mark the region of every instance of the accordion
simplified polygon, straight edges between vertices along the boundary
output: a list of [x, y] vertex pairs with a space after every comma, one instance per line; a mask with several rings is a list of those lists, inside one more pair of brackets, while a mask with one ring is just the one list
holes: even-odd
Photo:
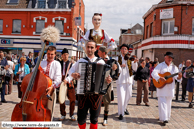
[[106, 94], [107, 90], [109, 87], [105, 79], [110, 75], [111, 66], [110, 68], [110, 66], [106, 64], [102, 65], [103, 64], [92, 63], [80, 62], [79, 65], [79, 73], [81, 77], [78, 79], [77, 84], [77, 95], [94, 94], [102, 94], [102, 95]]

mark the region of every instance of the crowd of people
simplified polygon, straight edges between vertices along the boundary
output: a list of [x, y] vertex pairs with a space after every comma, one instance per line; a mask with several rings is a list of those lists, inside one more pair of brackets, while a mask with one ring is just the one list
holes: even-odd
[[[76, 118], [74, 112], [77, 98], [78, 104], [77, 118], [79, 129], [85, 129], [88, 110], [90, 114], [90, 129], [98, 129], [98, 118], [100, 113], [102, 102], [103, 100], [104, 108], [104, 115], [103, 124], [104, 126], [108, 125], [109, 106], [114, 97], [113, 92], [113, 80], [116, 81], [117, 90], [118, 119], [123, 120], [124, 115], [130, 115], [130, 113], [127, 109], [128, 104], [132, 96], [132, 88], [137, 80], [137, 88], [136, 105], [140, 106], [142, 101], [142, 91], [144, 91], [143, 101], [146, 106], [150, 106], [149, 99], [149, 92], [152, 99], [154, 91], [157, 91], [158, 106], [159, 114], [159, 119], [164, 127], [169, 122], [171, 114], [171, 105], [175, 92], [175, 79], [177, 83], [182, 81], [183, 89], [182, 100], [185, 101], [187, 89], [189, 92], [189, 107], [193, 107], [192, 103], [194, 82], [193, 79], [193, 72], [185, 72], [194, 66], [194, 61], [192, 66], [191, 64], [191, 60], [186, 60], [186, 66], [184, 66], [184, 62], [178, 67], [173, 64], [174, 57], [172, 52], [166, 52], [163, 62], [159, 63], [157, 58], [152, 62], [148, 57], [139, 59], [134, 55], [129, 55], [129, 46], [126, 44], [122, 44], [119, 49], [121, 55], [112, 60], [107, 56], [108, 52], [116, 48], [116, 45], [113, 39], [103, 30], [99, 28], [100, 26], [102, 14], [95, 13], [92, 19], [94, 25], [94, 29], [88, 30], [85, 36], [82, 37], [80, 44], [87, 56], [75, 62], [72, 57], [70, 61], [68, 49], [64, 48], [60, 57], [56, 55], [56, 47], [52, 46], [49, 46], [43, 59], [40, 63], [41, 68], [40, 72], [41, 72], [52, 80], [52, 85], [46, 89], [46, 97], [53, 101], [48, 101], [48, 108], [51, 112], [51, 116], [53, 116], [54, 107], [56, 99], [55, 98], [56, 91], [60, 90], [61, 83], [67, 84], [67, 96], [70, 102], [69, 110], [70, 119], [75, 122]], [[26, 57], [24, 52], [21, 56], [13, 56], [7, 55], [2, 51], [0, 51], [0, 56], [1, 74], [0, 78], [1, 90], [1, 102], [6, 104], [5, 94], [11, 94], [13, 82], [13, 78], [17, 82], [18, 92], [18, 97], [22, 98], [24, 94], [21, 90], [21, 84], [26, 75], [33, 71], [34, 67], [39, 59], [38, 55], [35, 59], [31, 51]], [[79, 67], [79, 62], [92, 63], [96, 63], [102, 65], [107, 64], [111, 66], [111, 72], [116, 71], [120, 73], [113, 77], [110, 73], [104, 80], [107, 87], [106, 95], [98, 94], [90, 94], [86, 93], [81, 95], [76, 96], [76, 88], [78, 79], [80, 78]], [[64, 102], [60, 104], [60, 112], [61, 116], [58, 120], [63, 121], [66, 117], [66, 106]], [[166, 74], [174, 76], [169, 77], [171, 81], [169, 83]], [[101, 44], [104, 41], [108, 42], [105, 46]], [[115, 64], [109, 63], [115, 60]], [[7, 93], [6, 90], [8, 86]]]

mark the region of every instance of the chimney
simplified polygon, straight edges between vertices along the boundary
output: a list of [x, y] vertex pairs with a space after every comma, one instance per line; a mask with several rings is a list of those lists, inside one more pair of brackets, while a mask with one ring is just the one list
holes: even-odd
[[127, 33], [130, 34], [131, 33], [131, 29], [129, 27]]

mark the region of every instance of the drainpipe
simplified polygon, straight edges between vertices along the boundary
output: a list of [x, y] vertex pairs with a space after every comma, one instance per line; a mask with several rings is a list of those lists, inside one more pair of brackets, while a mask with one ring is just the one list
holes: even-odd
[[183, 11], [182, 7], [182, 3], [181, 6], [181, 21], [180, 30], [180, 34], [182, 34], [182, 11], [183, 13], [182, 9]]

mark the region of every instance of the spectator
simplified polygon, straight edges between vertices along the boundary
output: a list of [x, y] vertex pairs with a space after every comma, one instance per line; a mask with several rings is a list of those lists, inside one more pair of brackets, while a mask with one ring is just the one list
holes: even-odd
[[20, 57], [19, 56], [18, 63], [20, 63], [20, 59], [22, 57], [26, 57], [25, 54], [25, 52], [22, 52], [22, 56]]
[[182, 61], [181, 65], [180, 63], [179, 66], [179, 71], [182, 71], [183, 67], [185, 67], [185, 61]]
[[157, 62], [154, 61], [152, 64], [151, 68], [150, 69], [150, 84], [149, 91], [151, 91], [151, 98], [153, 98], [153, 92], [156, 91], [156, 88], [153, 83], [153, 79], [151, 75], [152, 72], [157, 65]]
[[[186, 95], [186, 90], [188, 79], [186, 76], [186, 72], [184, 75], [183, 73], [182, 80], [182, 101], [185, 101]], [[187, 70], [191, 65], [191, 60], [187, 60], [186, 62], [186, 66], [182, 68], [184, 69], [181, 70]]]
[[30, 71], [29, 67], [26, 63], [26, 58], [25, 57], [21, 57], [20, 59], [20, 63], [15, 66], [15, 68], [14, 75], [18, 75], [18, 82], [17, 80], [18, 84], [17, 83], [18, 91], [18, 97], [21, 98], [22, 97], [21, 86], [22, 81], [25, 76], [30, 73]]
[[141, 65], [137, 70], [135, 77], [136, 76], [135, 78], [137, 78], [137, 92], [136, 103], [137, 105], [141, 105], [142, 97], [142, 91], [144, 88], [144, 96], [143, 101], [147, 107], [148, 105], [149, 107], [148, 101], [149, 103], [148, 96], [148, 83], [149, 75], [149, 71], [148, 67], [145, 66], [146, 64], [145, 60], [142, 60]]
[[145, 60], [146, 62], [146, 67], [150, 68], [148, 67], [150, 67], [149, 62], [150, 62], [150, 58], [148, 57], [147, 56]]
[[[0, 62], [1, 68], [0, 69], [1, 71], [9, 69], [8, 68], [8, 64], [6, 59], [4, 59], [4, 55], [3, 51], [0, 51]], [[1, 95], [1, 102], [6, 103], [8, 102], [5, 100], [5, 85], [6, 87], [5, 80], [2, 84]], [[2, 76], [2, 75], [1, 74], [1, 76]], [[0, 104], [1, 104], [1, 103], [0, 102]]]
[[35, 65], [36, 65], [37, 62], [39, 57], [40, 52], [38, 52], [38, 56], [36, 57], [34, 61]]
[[29, 66], [31, 72], [33, 67], [31, 66], [33, 66], [32, 63], [33, 58], [32, 57], [32, 53], [30, 51], [29, 53], [26, 59], [28, 60], [26, 60], [26, 64], [30, 65]]
[[[6, 56], [6, 59], [9, 66], [8, 70], [11, 78], [10, 79], [8, 84], [8, 93], [7, 90], [5, 91], [5, 94], [11, 94], [12, 91], [12, 86], [13, 86], [13, 70], [15, 70], [15, 66], [14, 63], [11, 61], [11, 57], [9, 55], [8, 56]], [[6, 89], [7, 89], [7, 88]]]

